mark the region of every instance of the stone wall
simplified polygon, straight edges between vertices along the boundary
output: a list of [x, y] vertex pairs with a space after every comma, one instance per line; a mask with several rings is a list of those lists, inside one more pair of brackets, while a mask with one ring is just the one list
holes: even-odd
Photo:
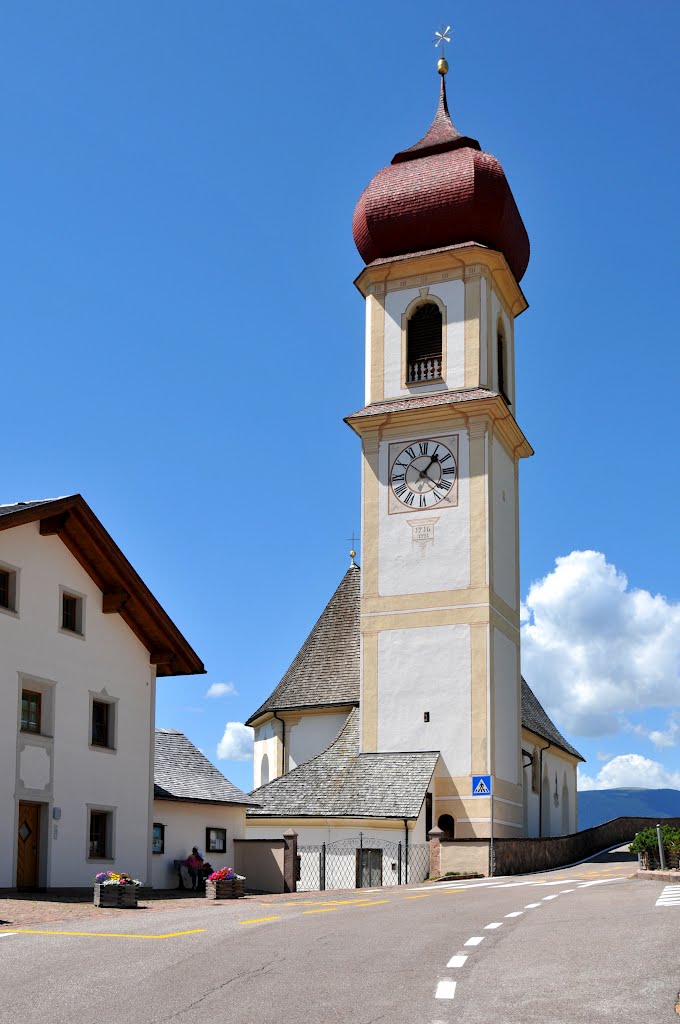
[[[657, 818], [621, 817], [572, 835], [538, 838], [499, 838], [494, 841], [495, 869], [494, 874], [498, 876], [526, 873], [570, 865], [616, 845], [632, 841], [636, 833], [646, 828], [655, 826], [658, 822]], [[484, 859], [479, 850], [480, 840], [441, 840], [441, 861], [442, 871], [463, 871], [468, 869], [471, 853], [480, 864]], [[680, 818], [663, 818], [660, 822], [680, 828]], [[483, 840], [485, 847], [488, 852], [489, 840]], [[469, 847], [474, 844], [474, 851]]]

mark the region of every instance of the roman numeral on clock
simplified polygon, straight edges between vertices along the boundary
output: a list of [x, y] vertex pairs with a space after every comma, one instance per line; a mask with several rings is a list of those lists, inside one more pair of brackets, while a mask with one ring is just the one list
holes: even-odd
[[428, 455], [429, 451], [429, 441], [419, 442], [420, 455]]
[[408, 504], [408, 505], [412, 506], [414, 502], [415, 496], [414, 492], [409, 491], [409, 493], [402, 499], [404, 503]]

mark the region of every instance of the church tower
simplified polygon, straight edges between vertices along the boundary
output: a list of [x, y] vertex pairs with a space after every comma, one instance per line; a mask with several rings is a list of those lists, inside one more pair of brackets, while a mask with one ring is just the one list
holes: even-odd
[[515, 318], [528, 307], [519, 285], [529, 260], [529, 239], [500, 163], [452, 125], [445, 86], [446, 61], [442, 58], [440, 102], [432, 126], [421, 141], [399, 153], [372, 180], [359, 199], [354, 216], [354, 239], [366, 266], [355, 282], [366, 303], [366, 405], [346, 420], [362, 441], [361, 752], [441, 751], [432, 794], [432, 822], [458, 838], [490, 835], [490, 800], [471, 796], [471, 775], [492, 774], [494, 781], [494, 835], [521, 836], [523, 824], [520, 661], [518, 513], [518, 465], [532, 450], [518, 425], [515, 373]]

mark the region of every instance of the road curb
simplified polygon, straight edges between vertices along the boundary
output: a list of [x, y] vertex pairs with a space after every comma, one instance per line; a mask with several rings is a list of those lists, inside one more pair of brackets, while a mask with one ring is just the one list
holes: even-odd
[[680, 883], [680, 871], [676, 870], [661, 871], [659, 870], [641, 870], [634, 873], [631, 877], [644, 880], [671, 882]]

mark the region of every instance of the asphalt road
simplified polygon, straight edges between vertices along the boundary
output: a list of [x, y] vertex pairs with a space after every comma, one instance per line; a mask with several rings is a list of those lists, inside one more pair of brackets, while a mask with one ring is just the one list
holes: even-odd
[[251, 899], [220, 904], [192, 902], [175, 910], [151, 913], [142, 910], [99, 921], [74, 922], [0, 935], [0, 1021], [25, 1024], [104, 1021], [111, 1024], [213, 1024], [282, 1024], [287, 1020], [324, 1024], [389, 1022], [395, 1024], [554, 1022], [561, 1024], [642, 1020], [656, 1024], [679, 1021], [674, 1009], [680, 987], [680, 904], [655, 906], [665, 884], [629, 879], [636, 865], [614, 854], [598, 862], [538, 875], [433, 886]]

